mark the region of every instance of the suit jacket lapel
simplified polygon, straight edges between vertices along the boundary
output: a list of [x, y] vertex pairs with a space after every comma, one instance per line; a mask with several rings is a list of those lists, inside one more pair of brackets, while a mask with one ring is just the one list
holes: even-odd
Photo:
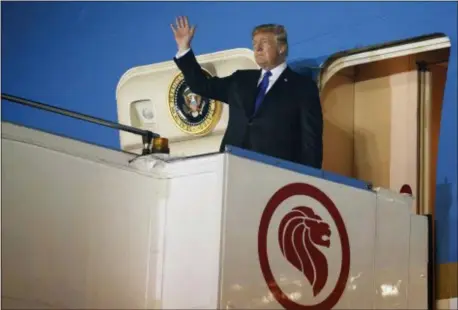
[[244, 101], [244, 105], [246, 114], [249, 119], [252, 115], [254, 111], [254, 106], [257, 94], [258, 88], [258, 82], [261, 75], [261, 70], [253, 70], [251, 74], [249, 75], [247, 80], [246, 83], [246, 91]]

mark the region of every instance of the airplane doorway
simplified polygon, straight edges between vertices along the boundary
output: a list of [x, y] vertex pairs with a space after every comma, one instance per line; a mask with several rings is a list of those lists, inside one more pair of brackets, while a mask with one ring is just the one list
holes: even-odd
[[370, 182], [375, 187], [387, 188], [397, 192], [411, 191], [414, 198], [412, 212], [419, 214], [433, 214], [437, 153], [443, 95], [445, 86], [448, 60], [450, 49], [450, 40], [441, 33], [339, 53], [331, 57], [324, 63], [318, 79], [323, 109], [324, 127], [324, 148], [323, 169], [332, 172]]

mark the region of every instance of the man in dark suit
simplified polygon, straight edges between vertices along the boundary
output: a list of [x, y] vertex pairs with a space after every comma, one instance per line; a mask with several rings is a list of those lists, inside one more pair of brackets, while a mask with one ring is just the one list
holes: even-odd
[[195, 32], [195, 26], [190, 26], [187, 17], [178, 17], [175, 25], [171, 25], [179, 49], [174, 61], [183, 74], [186, 82], [193, 92], [202, 96], [224, 102], [229, 105], [229, 119], [228, 126], [222, 141], [220, 151], [224, 151], [226, 145], [231, 145], [243, 148], [274, 157], [318, 168], [322, 167], [322, 138], [323, 126], [322, 113], [318, 90], [314, 81], [291, 70], [286, 64], [286, 59], [288, 52], [287, 34], [283, 26], [270, 24], [256, 27], [252, 34], [252, 40], [255, 59], [261, 70], [237, 70], [231, 76], [206, 78], [195, 57], [190, 45]]

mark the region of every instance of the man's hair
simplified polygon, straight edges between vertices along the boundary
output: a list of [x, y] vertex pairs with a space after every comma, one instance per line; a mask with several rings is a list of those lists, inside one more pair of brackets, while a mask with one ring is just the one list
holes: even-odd
[[289, 48], [288, 49], [287, 33], [285, 28], [283, 25], [275, 24], [263, 24], [255, 27], [252, 32], [252, 38], [258, 33], [263, 32], [267, 32], [272, 33], [274, 34], [277, 41], [277, 43], [281, 44], [285, 46], [285, 57], [286, 55], [287, 57]]

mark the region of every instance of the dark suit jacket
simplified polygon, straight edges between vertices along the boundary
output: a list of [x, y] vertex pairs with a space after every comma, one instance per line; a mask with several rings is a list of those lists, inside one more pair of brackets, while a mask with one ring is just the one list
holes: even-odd
[[205, 97], [221, 101], [229, 105], [229, 122], [219, 150], [224, 151], [226, 144], [247, 149], [267, 155], [321, 169], [322, 163], [322, 143], [323, 121], [318, 89], [314, 81], [293, 71], [289, 67], [285, 70], [267, 93], [257, 112], [253, 115], [255, 100], [257, 93], [257, 84], [261, 74], [261, 70], [239, 70], [226, 77], [214, 77], [207, 79], [204, 75], [191, 49], [188, 53], [178, 59], [173, 59], [183, 74], [186, 82], [193, 92]]

